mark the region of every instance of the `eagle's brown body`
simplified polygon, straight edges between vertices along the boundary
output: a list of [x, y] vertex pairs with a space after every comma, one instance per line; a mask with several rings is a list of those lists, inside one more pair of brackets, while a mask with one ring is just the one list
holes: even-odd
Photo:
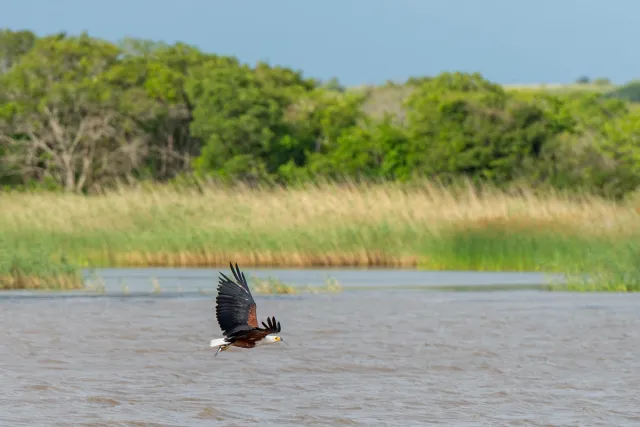
[[253, 348], [259, 345], [272, 342], [281, 341], [281, 337], [274, 335], [281, 331], [280, 323], [273, 317], [267, 319], [267, 323], [262, 322], [263, 328], [259, 328], [256, 313], [256, 305], [250, 291], [245, 277], [236, 264], [235, 268], [230, 264], [235, 281], [220, 273], [218, 293], [216, 300], [216, 316], [225, 339], [212, 340], [211, 347], [219, 347], [217, 352], [226, 350], [231, 346], [242, 348]]

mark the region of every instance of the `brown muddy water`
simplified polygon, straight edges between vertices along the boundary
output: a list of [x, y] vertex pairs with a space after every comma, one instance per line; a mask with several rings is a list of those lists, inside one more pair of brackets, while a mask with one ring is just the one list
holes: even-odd
[[282, 323], [284, 342], [249, 350], [233, 349], [215, 356], [207, 342], [221, 333], [215, 321], [213, 296], [204, 294], [172, 295], [49, 297], [0, 297], [0, 319], [3, 325], [0, 343], [0, 426], [427, 426], [640, 426], [640, 295], [552, 293], [532, 290], [451, 292], [397, 289], [346, 290], [340, 294], [257, 297], [259, 319], [274, 314]]

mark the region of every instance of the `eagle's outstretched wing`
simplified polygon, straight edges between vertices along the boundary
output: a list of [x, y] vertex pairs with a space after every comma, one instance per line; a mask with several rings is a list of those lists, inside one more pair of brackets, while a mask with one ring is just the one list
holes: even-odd
[[267, 318], [267, 324], [261, 322], [265, 329], [259, 328], [254, 328], [250, 330], [240, 330], [232, 335], [230, 338], [253, 341], [258, 341], [270, 334], [276, 334], [281, 332], [280, 322], [276, 321], [275, 317], [270, 317], [272, 318]]
[[222, 273], [220, 273], [218, 292], [216, 299], [216, 315], [220, 328], [225, 336], [229, 336], [244, 331], [249, 331], [258, 328], [256, 313], [256, 305], [247, 283], [244, 273], [240, 272], [237, 262], [235, 268], [230, 262], [230, 267], [235, 279], [235, 282]]
[[262, 324], [268, 332], [270, 334], [276, 333], [280, 333], [281, 331], [281, 326], [279, 321], [276, 321], [275, 317], [272, 316], [271, 318], [267, 318], [267, 325], [263, 322], [261, 322]]

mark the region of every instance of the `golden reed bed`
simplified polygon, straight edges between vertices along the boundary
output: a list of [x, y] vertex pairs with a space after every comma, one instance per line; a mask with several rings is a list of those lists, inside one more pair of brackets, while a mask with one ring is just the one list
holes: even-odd
[[482, 226], [488, 222], [512, 222], [521, 226], [528, 223], [563, 226], [591, 233], [613, 233], [640, 227], [640, 217], [633, 204], [622, 204], [596, 197], [569, 198], [552, 192], [541, 196], [526, 190], [519, 190], [516, 195], [484, 188], [482, 195], [470, 188], [460, 188], [455, 191], [426, 183], [409, 187], [396, 184], [346, 185], [321, 185], [295, 189], [253, 189], [242, 187], [205, 186], [201, 189], [154, 186], [147, 188], [125, 188], [96, 196], [49, 193], [10, 193], [1, 195], [0, 226], [3, 230], [34, 230], [76, 233], [96, 231], [134, 231], [143, 228], [170, 228], [175, 230], [200, 228], [226, 228], [229, 232], [277, 229], [326, 229], [347, 224], [365, 225], [386, 222], [418, 227], [433, 233], [455, 226]]
[[[5, 254], [11, 249], [25, 260], [25, 276], [52, 276], [39, 272], [43, 252], [50, 259], [63, 259], [77, 266], [117, 266], [224, 267], [232, 260], [245, 267], [421, 267], [433, 269], [468, 269], [485, 270], [544, 269], [550, 266], [549, 260], [559, 263], [574, 262], [591, 247], [605, 252], [622, 240], [628, 241], [640, 231], [640, 217], [633, 202], [619, 203], [596, 197], [569, 197], [554, 193], [537, 194], [524, 188], [508, 192], [485, 188], [479, 191], [469, 187], [445, 188], [428, 183], [405, 185], [387, 184], [326, 184], [292, 188], [267, 188], [229, 187], [211, 184], [187, 187], [161, 185], [130, 187], [91, 196], [49, 193], [10, 193], [1, 195], [0, 228]], [[13, 274], [5, 261], [2, 274], [6, 277]]]

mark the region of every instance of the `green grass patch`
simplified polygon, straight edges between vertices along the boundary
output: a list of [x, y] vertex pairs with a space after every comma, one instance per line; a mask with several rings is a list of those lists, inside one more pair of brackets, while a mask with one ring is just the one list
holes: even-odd
[[502, 227], [487, 227], [482, 229], [462, 229], [455, 231], [440, 241], [439, 250], [433, 250], [432, 257], [426, 259], [420, 266], [424, 268], [435, 269], [442, 267], [449, 269], [479, 271], [524, 271], [558, 273], [564, 273], [567, 278], [566, 284], [549, 284], [548, 289], [559, 291], [581, 291], [638, 292], [640, 288], [640, 237], [635, 235], [613, 238], [609, 236], [595, 236], [586, 234], [566, 233], [542, 229], [510, 229]]
[[[60, 290], [82, 289], [83, 285], [79, 265], [69, 262], [65, 256], [58, 256], [52, 255], [42, 248], [36, 246], [30, 250], [14, 246], [15, 251], [8, 251], [8, 247], [2, 244], [0, 251], [0, 289], [6, 290], [15, 289], [37, 289]], [[0, 242], [5, 243], [7, 238], [0, 238]]]
[[565, 270], [568, 276], [567, 284], [553, 286], [551, 289], [565, 291], [596, 292], [606, 291], [611, 292], [640, 292], [640, 242], [638, 238], [628, 237], [630, 238], [612, 243], [607, 247], [606, 245], [597, 246], [587, 252], [583, 257], [576, 259], [574, 263], [567, 266]]
[[[433, 270], [545, 272], [563, 272], [571, 275], [569, 285], [553, 289], [577, 291], [640, 291], [640, 247], [638, 237], [630, 236], [620, 240], [605, 236], [593, 236], [542, 229], [514, 229], [507, 226], [461, 227], [436, 234], [401, 225], [395, 227], [382, 223], [330, 229], [253, 231], [212, 229], [199, 233], [195, 230], [160, 228], [151, 232], [144, 231], [134, 234], [121, 232], [109, 233], [97, 232], [80, 235], [65, 233], [34, 236], [18, 233], [9, 233], [3, 238], [39, 249], [30, 252], [23, 248], [11, 257], [3, 257], [1, 266], [4, 277], [15, 278], [2, 282], [3, 288], [79, 288], [77, 270], [82, 267], [102, 267], [162, 265], [162, 257], [151, 255], [163, 252], [173, 264], [192, 266], [224, 266], [229, 259], [238, 260], [241, 266], [268, 265], [268, 259], [281, 266], [306, 266], [323, 257], [328, 258], [327, 264], [350, 266], [359, 255], [375, 263], [374, 258], [377, 253], [382, 264], [383, 259], [416, 260], [417, 268]], [[256, 292], [270, 294], [295, 293], [299, 291], [274, 279], [263, 281], [256, 279]], [[591, 280], [582, 279], [581, 273], [589, 273]]]
[[518, 228], [506, 226], [488, 226], [483, 228], [463, 227], [451, 231], [428, 248], [428, 254], [420, 267], [431, 269], [441, 268], [459, 270], [482, 271], [549, 272], [564, 272], [573, 266], [586, 267], [584, 260], [596, 253], [600, 254], [605, 253], [617, 247], [618, 243], [606, 237], [587, 236], [576, 233], [561, 233], [555, 230], [528, 228]]

